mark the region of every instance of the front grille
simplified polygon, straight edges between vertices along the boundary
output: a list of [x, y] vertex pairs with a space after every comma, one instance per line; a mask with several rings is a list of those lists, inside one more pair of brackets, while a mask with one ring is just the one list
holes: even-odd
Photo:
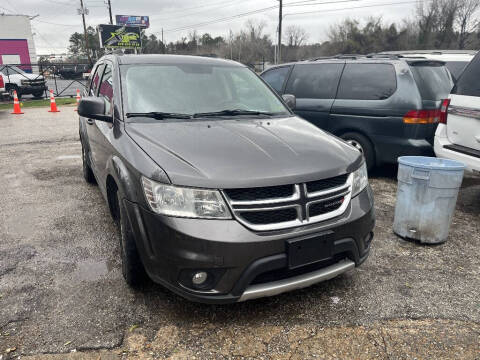
[[247, 201], [264, 200], [278, 198], [289, 197], [293, 195], [294, 191], [294, 187], [291, 185], [285, 185], [281, 186], [264, 187], [254, 188], [230, 189], [225, 190], [225, 192], [230, 199], [238, 201]]
[[227, 189], [222, 191], [231, 208], [232, 212], [239, 222], [256, 231], [266, 231], [305, 225], [310, 223], [322, 221], [338, 216], [344, 213], [350, 201], [351, 195], [352, 175], [346, 174], [341, 176], [305, 183], [267, 187], [244, 189]]
[[348, 174], [344, 174], [336, 177], [309, 182], [306, 183], [308, 193], [312, 193], [317, 192], [336, 187], [338, 187], [345, 184], [348, 178]]
[[241, 217], [251, 224], [260, 225], [279, 223], [291, 221], [295, 221], [297, 218], [297, 211], [293, 208], [286, 209], [282, 209], [266, 211], [257, 211], [243, 212], [239, 213], [240, 218]]
[[24, 80], [23, 79], [22, 84], [32, 86], [36, 86], [45, 85], [45, 80]]
[[309, 217], [313, 217], [329, 213], [330, 212], [336, 210], [341, 207], [344, 201], [344, 197], [342, 196], [331, 200], [315, 203], [309, 206]]

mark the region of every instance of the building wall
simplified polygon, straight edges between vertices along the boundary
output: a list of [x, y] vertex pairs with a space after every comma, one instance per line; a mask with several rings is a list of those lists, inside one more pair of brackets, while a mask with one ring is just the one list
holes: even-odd
[[[14, 46], [17, 46], [20, 52], [24, 45], [18, 41], [23, 40], [27, 42], [29, 63], [36, 63], [36, 51], [29, 17], [25, 15], [14, 15], [0, 14], [0, 40], [15, 40], [13, 45], [11, 41], [4, 41], [0, 43], [0, 54], [9, 54], [8, 51], [12, 51]], [[26, 56], [19, 53], [18, 53], [22, 57]]]
[[[0, 39], [0, 64], [5, 63], [4, 55], [18, 55], [20, 60], [20, 64], [31, 64], [31, 57], [30, 59], [28, 44], [26, 39], [10, 39], [6, 40], [4, 39]], [[29, 65], [28, 67], [22, 67], [26, 70], [28, 70], [24, 68], [32, 69]], [[18, 64], [16, 61], [14, 63]]]

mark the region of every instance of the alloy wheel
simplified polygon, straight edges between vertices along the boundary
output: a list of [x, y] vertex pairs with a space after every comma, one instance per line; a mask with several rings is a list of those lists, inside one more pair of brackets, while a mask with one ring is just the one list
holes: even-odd
[[358, 150], [363, 154], [364, 152], [362, 145], [357, 141], [356, 140], [348, 139], [345, 141], [354, 147]]

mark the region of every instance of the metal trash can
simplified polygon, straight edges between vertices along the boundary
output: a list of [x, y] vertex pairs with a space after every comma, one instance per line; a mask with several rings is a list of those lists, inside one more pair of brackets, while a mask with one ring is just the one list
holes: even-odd
[[446, 242], [451, 221], [455, 208], [459, 189], [462, 182], [465, 167], [463, 163], [452, 160], [432, 157], [410, 156], [399, 157], [397, 200], [393, 228], [394, 232], [401, 237], [418, 240], [422, 243], [432, 244]]

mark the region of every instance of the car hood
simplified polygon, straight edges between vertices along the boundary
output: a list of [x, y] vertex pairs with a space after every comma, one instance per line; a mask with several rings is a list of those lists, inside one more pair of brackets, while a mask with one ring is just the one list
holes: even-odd
[[18, 79], [23, 80], [44, 80], [44, 78], [42, 75], [26, 73], [21, 73], [23, 74], [14, 74], [10, 75], [10, 78]]
[[294, 116], [285, 118], [264, 120], [247, 120], [243, 119], [182, 121], [176, 120], [155, 120], [147, 119], [126, 123], [125, 128], [128, 135], [166, 172], [173, 184], [188, 186], [224, 189], [288, 184], [297, 183], [331, 177], [353, 171], [361, 165], [362, 157], [358, 151], [338, 138], [328, 134], [306, 121]]

